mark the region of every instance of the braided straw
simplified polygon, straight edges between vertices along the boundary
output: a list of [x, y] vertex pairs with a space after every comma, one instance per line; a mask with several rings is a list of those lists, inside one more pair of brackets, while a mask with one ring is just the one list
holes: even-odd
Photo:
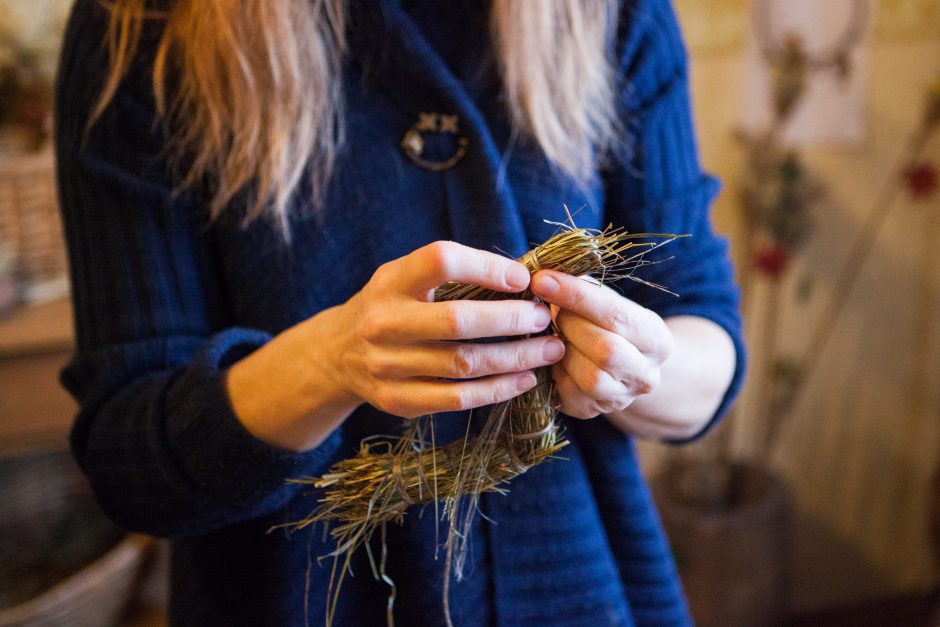
[[[443, 516], [451, 522], [447, 542], [448, 571], [452, 567], [459, 580], [462, 575], [466, 534], [475, 513], [480, 493], [505, 491], [504, 483], [550, 458], [567, 444], [555, 419], [558, 407], [550, 366], [536, 369], [537, 386], [514, 399], [493, 406], [479, 434], [441, 446], [435, 446], [433, 415], [410, 421], [401, 438], [364, 439], [356, 456], [338, 462], [323, 477], [292, 480], [325, 490], [316, 508], [305, 519], [286, 525], [295, 530], [321, 522], [329, 524], [337, 548], [327, 556], [335, 557], [330, 586], [334, 593], [327, 609], [327, 625], [331, 623], [339, 588], [353, 552], [364, 543], [371, 557], [368, 540], [389, 521], [401, 523], [409, 505], [444, 502]], [[633, 276], [634, 271], [653, 262], [644, 259], [648, 252], [678, 237], [658, 234], [630, 234], [610, 226], [603, 230], [586, 229], [553, 222], [561, 228], [551, 238], [518, 259], [533, 273], [546, 268], [577, 276], [592, 275], [603, 283], [625, 278], [647, 283]], [[459, 300], [536, 299], [529, 291], [511, 295], [469, 284], [448, 283], [435, 290], [435, 300]], [[338, 581], [334, 582], [340, 556], [343, 562]], [[374, 570], [376, 577], [390, 581], [385, 574]]]

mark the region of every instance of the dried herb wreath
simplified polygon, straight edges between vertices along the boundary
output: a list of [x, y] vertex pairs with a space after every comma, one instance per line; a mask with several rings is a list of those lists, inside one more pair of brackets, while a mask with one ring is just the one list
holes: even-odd
[[[341, 585], [354, 551], [364, 545], [375, 577], [386, 582], [391, 588], [387, 609], [388, 625], [393, 625], [392, 610], [396, 592], [394, 583], [385, 571], [385, 525], [389, 522], [401, 523], [409, 506], [434, 503], [436, 521], [441, 519], [437, 503], [443, 503], [443, 519], [449, 521], [444, 572], [444, 609], [450, 625], [448, 595], [451, 570], [460, 580], [466, 554], [465, 535], [478, 509], [479, 495], [485, 492], [506, 492], [505, 483], [550, 458], [567, 444], [556, 421], [558, 407], [550, 366], [536, 369], [537, 386], [522, 395], [493, 407], [479, 433], [438, 447], [435, 437], [433, 415], [409, 421], [401, 437], [383, 436], [362, 441], [357, 456], [338, 462], [324, 475], [293, 480], [325, 491], [316, 508], [305, 519], [286, 525], [295, 531], [320, 522], [328, 525], [337, 548], [323, 557], [334, 557], [328, 594], [326, 625], [331, 625]], [[638, 269], [656, 262], [646, 259], [647, 253], [681, 236], [668, 234], [632, 234], [610, 225], [604, 230], [576, 228], [569, 212], [569, 224], [549, 222], [559, 227], [553, 236], [518, 259], [534, 274], [544, 268], [579, 276], [589, 276], [604, 284], [626, 278], [666, 291], [664, 287], [647, 282], [633, 274]], [[435, 290], [435, 301], [456, 300], [537, 299], [527, 290], [513, 295], [462, 283], [448, 283]], [[378, 529], [383, 543], [380, 558], [376, 563], [369, 541]]]

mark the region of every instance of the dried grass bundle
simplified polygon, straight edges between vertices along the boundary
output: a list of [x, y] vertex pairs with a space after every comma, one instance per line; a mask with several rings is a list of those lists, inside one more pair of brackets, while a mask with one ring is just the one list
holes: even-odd
[[[384, 527], [389, 521], [401, 523], [409, 505], [434, 503], [436, 521], [438, 502], [443, 502], [443, 518], [449, 521], [445, 567], [444, 608], [449, 620], [447, 595], [451, 570], [460, 579], [463, 573], [466, 533], [477, 511], [479, 495], [485, 492], [505, 492], [504, 483], [553, 456], [567, 444], [555, 419], [558, 407], [550, 366], [537, 369], [537, 386], [514, 399], [493, 406], [478, 435], [438, 446], [434, 438], [434, 415], [410, 421], [401, 437], [381, 436], [362, 441], [357, 456], [337, 462], [323, 477], [293, 480], [326, 490], [318, 505], [306, 519], [287, 525], [296, 530], [321, 522], [330, 525], [330, 535], [336, 540], [336, 549], [328, 555], [334, 557], [326, 621], [330, 624], [344, 575], [356, 549], [365, 545], [375, 577], [391, 585], [387, 619], [392, 625], [391, 610], [395, 597], [395, 585], [385, 572]], [[664, 290], [633, 275], [637, 269], [655, 262], [645, 259], [648, 252], [680, 236], [659, 234], [631, 234], [609, 225], [605, 230], [576, 228], [569, 213], [571, 224], [555, 223], [559, 228], [555, 235], [518, 259], [534, 274], [541, 269], [551, 269], [577, 276], [590, 275], [602, 283], [627, 278]], [[437, 289], [434, 300], [457, 300], [536, 299], [528, 290], [513, 295], [462, 283], [448, 283]], [[382, 536], [382, 554], [377, 566], [368, 541], [378, 529]]]

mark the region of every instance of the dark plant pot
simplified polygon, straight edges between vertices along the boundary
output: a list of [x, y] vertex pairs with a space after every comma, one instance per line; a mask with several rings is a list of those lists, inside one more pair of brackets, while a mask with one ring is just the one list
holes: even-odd
[[727, 500], [720, 506], [709, 507], [690, 503], [681, 495], [677, 473], [690, 470], [670, 470], [654, 478], [651, 485], [674, 552], [693, 616], [698, 627], [727, 627], [732, 626], [769, 627], [781, 625], [787, 617], [787, 546], [790, 533], [791, 503], [783, 482], [778, 476], [761, 467], [744, 463], [734, 463], [725, 467], [728, 483]]

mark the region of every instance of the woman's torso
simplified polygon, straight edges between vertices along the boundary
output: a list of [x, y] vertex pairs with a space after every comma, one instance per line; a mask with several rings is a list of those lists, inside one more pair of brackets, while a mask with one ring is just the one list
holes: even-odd
[[[242, 230], [235, 215], [214, 225], [207, 236], [229, 324], [276, 333], [348, 298], [364, 285], [379, 265], [435, 240], [447, 239], [516, 256], [552, 235], [570, 207], [579, 227], [603, 227], [603, 193], [599, 178], [581, 187], [552, 171], [537, 149], [523, 141], [512, 142], [494, 72], [487, 59], [487, 18], [481, 2], [409, 2], [404, 9], [391, 0], [373, 3], [352, 1], [350, 58], [344, 70], [347, 136], [320, 215], [303, 210], [310, 191], [304, 186], [298, 196], [290, 246], [263, 220]], [[484, 495], [480, 511], [493, 522], [478, 517], [472, 527], [466, 580], [451, 585], [451, 607], [455, 625], [588, 625], [677, 624], [685, 616], [668, 553], [628, 439], [601, 420], [568, 426], [569, 445], [559, 459], [533, 469], [511, 483], [508, 495]], [[301, 494], [276, 514], [173, 541], [173, 623], [185, 625], [314, 625], [323, 621], [333, 560], [318, 560], [335, 547], [320, 530], [267, 532], [272, 526], [304, 517], [315, 505], [316, 495]], [[445, 625], [441, 602], [444, 561], [436, 543], [446, 535], [446, 525], [436, 526], [433, 507], [410, 509], [403, 525], [388, 528], [388, 573], [397, 585], [396, 625]], [[388, 585], [373, 578], [365, 553], [358, 552], [339, 596], [335, 625], [384, 625]], [[467, 154], [447, 170], [431, 171], [411, 161], [399, 146], [403, 136], [426, 114], [457, 115], [458, 134], [425, 132], [425, 157], [444, 162], [466, 138]], [[345, 422], [334, 461], [354, 454], [361, 438], [377, 433], [398, 433], [400, 420], [364, 405]], [[444, 414], [437, 418], [439, 441], [462, 437], [466, 414]]]

